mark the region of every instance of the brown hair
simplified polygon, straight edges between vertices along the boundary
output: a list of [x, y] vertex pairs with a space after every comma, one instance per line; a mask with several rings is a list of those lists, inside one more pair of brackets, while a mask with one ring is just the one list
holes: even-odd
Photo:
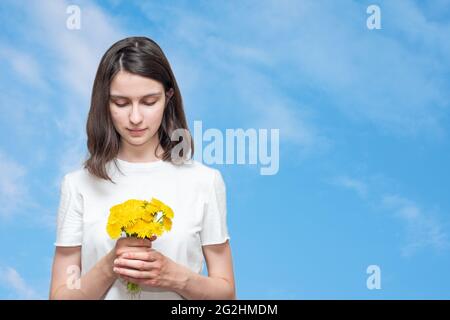
[[[162, 161], [172, 161], [171, 151], [180, 141], [171, 141], [173, 130], [182, 129], [189, 133], [190, 143], [186, 152], [192, 158], [194, 151], [194, 144], [188, 129], [180, 91], [169, 63], [162, 50], [157, 43], [147, 37], [128, 37], [117, 42], [110, 47], [103, 56], [100, 62], [93, 85], [90, 108], [86, 126], [89, 157], [84, 163], [84, 167], [95, 176], [113, 182], [107, 173], [106, 164], [117, 156], [119, 149], [121, 137], [114, 127], [109, 109], [110, 91], [110, 84], [115, 75], [121, 70], [156, 80], [162, 84], [166, 93], [173, 88], [173, 93], [165, 107], [161, 124], [158, 130], [159, 144], [164, 151]], [[180, 156], [185, 156], [183, 149]]]

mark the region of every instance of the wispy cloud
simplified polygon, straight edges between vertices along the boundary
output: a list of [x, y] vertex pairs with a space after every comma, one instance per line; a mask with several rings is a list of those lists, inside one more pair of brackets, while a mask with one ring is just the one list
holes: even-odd
[[[29, 223], [39, 227], [54, 228], [55, 222], [54, 213], [46, 206], [40, 203], [35, 194], [33, 194], [31, 189], [29, 172], [25, 166], [7, 155], [4, 151], [0, 150], [0, 180], [0, 218], [5, 222], [13, 221], [12, 218], [19, 215], [23, 218], [25, 223]], [[41, 189], [46, 187], [38, 180], [38, 185]], [[39, 212], [38, 216], [35, 212]]]
[[335, 185], [339, 186], [352, 190], [357, 193], [360, 197], [365, 198], [367, 197], [368, 189], [367, 184], [361, 180], [344, 175], [341, 175], [331, 179], [331, 183]]
[[4, 154], [4, 152], [0, 150], [0, 173], [1, 177], [0, 182], [0, 201], [1, 205], [0, 210], [0, 215], [4, 218], [10, 217], [22, 207], [21, 203], [23, 203], [24, 199], [28, 192], [25, 179], [26, 171], [25, 167], [24, 167]]
[[[301, 149], [301, 155], [325, 151], [331, 144], [330, 139], [323, 134], [313, 120], [315, 115], [312, 108], [283, 95], [280, 88], [274, 87], [270, 78], [256, 69], [248, 68], [240, 68], [234, 79], [236, 91], [242, 102], [252, 114], [247, 123], [250, 126], [258, 128], [279, 128], [283, 141], [291, 144]], [[230, 63], [230, 67], [240, 61], [236, 60], [234, 63]]]
[[[298, 28], [297, 36], [284, 48], [287, 52], [295, 53], [297, 58], [291, 58], [294, 70], [302, 74], [318, 87], [323, 88], [323, 93], [335, 102], [331, 105], [356, 120], [373, 122], [379, 129], [402, 135], [415, 135], [419, 133], [440, 133], [443, 126], [443, 112], [447, 109], [449, 100], [448, 91], [443, 89], [449, 85], [445, 75], [449, 68], [441, 53], [447, 51], [448, 35], [445, 36], [446, 25], [437, 25], [427, 22], [411, 1], [380, 2], [382, 16], [390, 27], [376, 31], [370, 31], [365, 28], [365, 6], [356, 2], [348, 3], [345, 7], [336, 2], [329, 2], [307, 1], [306, 12], [294, 22], [301, 21], [302, 28]], [[410, 37], [418, 40], [433, 39], [433, 41], [415, 41], [412, 48]], [[395, 15], [390, 12], [395, 11]]]
[[[401, 223], [405, 231], [405, 239], [401, 249], [402, 255], [406, 257], [414, 255], [423, 249], [431, 248], [441, 252], [450, 249], [450, 244], [447, 233], [440, 222], [437, 216], [426, 210], [412, 200], [397, 194], [386, 192], [388, 186], [384, 183], [380, 187], [380, 176], [373, 178], [356, 178], [346, 175], [339, 175], [329, 180], [330, 184], [352, 190], [371, 207], [388, 212]], [[388, 179], [391, 183], [393, 179]], [[386, 177], [382, 179], [388, 180]]]
[[410, 256], [422, 249], [430, 247], [439, 251], [450, 249], [450, 243], [447, 235], [438, 220], [422, 209], [414, 202], [408, 199], [398, 195], [385, 195], [382, 199], [382, 204], [389, 209], [393, 211], [395, 215], [398, 219], [402, 220], [405, 225], [407, 236], [407, 242], [401, 251], [404, 256]]
[[2, 45], [0, 48], [0, 58], [5, 61], [9, 62], [10, 68], [11, 66], [13, 72], [19, 76], [17, 78], [41, 89], [45, 89], [45, 82], [41, 80], [43, 79], [39, 64], [35, 60], [33, 56], [24, 52], [8, 46]]
[[49, 36], [43, 44], [51, 53], [58, 57], [53, 68], [57, 70], [56, 79], [64, 82], [71, 96], [82, 95], [85, 99], [90, 96], [91, 87], [98, 64], [102, 55], [111, 44], [121, 38], [123, 34], [118, 29], [117, 25], [113, 24], [111, 20], [103, 10], [94, 4], [87, 1], [81, 1], [77, 3], [80, 8], [82, 22], [81, 29], [77, 29], [71, 30], [66, 28], [66, 20], [69, 16], [66, 12], [67, 7], [72, 4], [66, 1], [45, 1], [43, 2], [34, 2], [29, 9], [36, 24]]
[[8, 291], [13, 295], [9, 298], [22, 299], [43, 299], [25, 280], [19, 273], [17, 270], [11, 267], [7, 266], [8, 267], [0, 267], [0, 281], [1, 285], [11, 290]]

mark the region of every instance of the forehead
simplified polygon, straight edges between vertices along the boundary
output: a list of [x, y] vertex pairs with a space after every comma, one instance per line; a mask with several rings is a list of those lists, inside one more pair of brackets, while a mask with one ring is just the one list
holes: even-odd
[[132, 98], [138, 98], [150, 94], [163, 92], [163, 85], [159, 82], [155, 80], [145, 77], [139, 75], [133, 74], [127, 72], [119, 71], [112, 80], [110, 87], [110, 95], [114, 95], [127, 97]]

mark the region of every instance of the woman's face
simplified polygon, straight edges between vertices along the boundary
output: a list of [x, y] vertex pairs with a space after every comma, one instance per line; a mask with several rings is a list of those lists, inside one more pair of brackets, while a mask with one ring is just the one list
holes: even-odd
[[[122, 71], [119, 71], [113, 79], [110, 88], [110, 98], [109, 105], [112, 118], [115, 128], [122, 138], [121, 147], [134, 146], [149, 144], [156, 146], [158, 137], [157, 132], [161, 123], [166, 101], [165, 91], [163, 85], [159, 82], [152, 79]], [[131, 130], [143, 130], [138, 132]]]

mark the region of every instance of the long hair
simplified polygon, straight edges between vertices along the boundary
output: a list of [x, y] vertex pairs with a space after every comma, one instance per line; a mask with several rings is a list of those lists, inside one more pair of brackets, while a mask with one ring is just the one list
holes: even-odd
[[110, 94], [110, 84], [115, 75], [120, 71], [124, 71], [156, 80], [162, 84], [166, 93], [172, 88], [173, 93], [165, 107], [161, 124], [157, 132], [159, 139], [159, 144], [164, 151], [162, 160], [172, 162], [172, 149], [180, 142], [171, 140], [173, 130], [182, 129], [189, 134], [187, 149], [181, 151], [183, 157], [190, 153], [191, 159], [194, 152], [194, 144], [187, 125], [181, 94], [174, 75], [167, 59], [162, 50], [157, 43], [146, 37], [128, 37], [117, 42], [110, 47], [103, 56], [100, 62], [93, 85], [90, 108], [86, 125], [87, 137], [87, 146], [89, 153], [89, 157], [84, 163], [84, 167], [95, 176], [113, 182], [107, 173], [106, 164], [118, 155], [121, 137], [114, 127], [109, 108]]

